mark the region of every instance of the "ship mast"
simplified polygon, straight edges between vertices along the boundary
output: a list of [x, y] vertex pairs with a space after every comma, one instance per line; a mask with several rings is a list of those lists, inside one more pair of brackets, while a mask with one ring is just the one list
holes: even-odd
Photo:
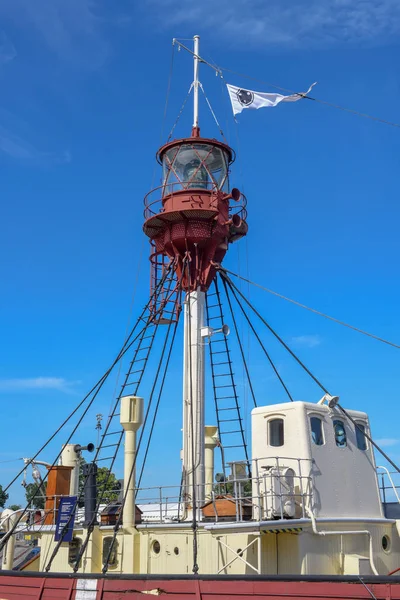
[[[199, 122], [199, 65], [201, 61], [199, 54], [199, 36], [194, 36], [193, 54], [194, 66], [194, 76], [191, 88], [193, 92], [193, 123], [190, 137], [169, 141], [158, 150], [157, 158], [163, 169], [162, 185], [148, 193], [145, 199], [145, 216], [144, 231], [151, 241], [152, 289], [161, 281], [167, 264], [172, 264], [175, 273], [177, 288], [185, 293], [183, 305], [184, 329], [183, 352], [183, 404], [182, 491], [187, 519], [211, 495], [210, 469], [205, 470], [205, 340], [202, 336], [202, 329], [205, 324], [205, 301], [207, 292], [216, 275], [216, 264], [221, 263], [230, 244], [247, 234], [246, 213], [240, 202], [241, 193], [235, 188], [229, 193], [229, 168], [234, 159], [234, 152], [225, 142], [200, 136]], [[169, 310], [157, 301], [152, 308], [159, 323], [167, 323], [180, 313], [177, 294], [175, 309]], [[166, 294], [169, 303], [173, 303], [171, 294]]]
[[[186, 294], [184, 307], [183, 397], [183, 454], [182, 458], [183, 478], [183, 485], [185, 496], [195, 495], [197, 502], [201, 504], [204, 499], [205, 474], [204, 463], [205, 444], [204, 439], [205, 411], [205, 399], [204, 395], [205, 375], [204, 361], [205, 357], [205, 347], [201, 337], [201, 329], [204, 325], [205, 305], [205, 292], [198, 286], [196, 290], [190, 291]], [[192, 137], [199, 137], [199, 118], [198, 101], [199, 79], [199, 37], [197, 34], [194, 38], [193, 123]]]

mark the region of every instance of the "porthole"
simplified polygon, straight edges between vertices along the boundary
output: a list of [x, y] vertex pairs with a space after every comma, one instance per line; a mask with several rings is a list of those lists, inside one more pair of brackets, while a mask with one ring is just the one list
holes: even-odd
[[239, 557], [242, 557], [243, 555], [243, 551], [240, 547], [236, 552]]
[[178, 547], [174, 547], [174, 553], [175, 555], [179, 555], [179, 551], [180, 552]]
[[391, 541], [389, 536], [388, 535], [384, 535], [382, 538], [382, 549], [386, 552], [390, 552], [391, 546]]
[[[74, 567], [80, 551], [81, 549], [82, 543], [82, 539], [75, 537], [74, 536], [69, 544], [68, 558], [68, 562], [70, 566]], [[79, 566], [81, 566], [81, 562], [80, 560]]]
[[110, 536], [108, 536], [103, 539], [102, 562], [104, 566], [107, 560], [108, 567], [113, 568], [117, 567], [118, 559], [118, 547], [119, 543], [118, 540]]
[[161, 548], [160, 544], [158, 540], [154, 540], [152, 544], [152, 550], [157, 556], [160, 553], [161, 549]]

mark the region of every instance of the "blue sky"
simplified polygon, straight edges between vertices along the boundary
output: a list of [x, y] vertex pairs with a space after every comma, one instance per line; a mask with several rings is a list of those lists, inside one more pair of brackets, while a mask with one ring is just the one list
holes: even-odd
[[[139, 267], [132, 319], [148, 297], [148, 243], [142, 233], [142, 197], [160, 180], [153, 154], [174, 123], [190, 84], [192, 61], [185, 52], [176, 53], [166, 121], [163, 117], [173, 37], [187, 38], [200, 33], [203, 56], [222, 66], [300, 92], [315, 80], [314, 97], [400, 123], [399, 96], [400, 6], [397, 0], [242, 1], [146, 0], [139, 4], [130, 1], [74, 0], [3, 0], [0, 7], [0, 192], [2, 200], [0, 282], [0, 400], [2, 408], [0, 447], [0, 482], [4, 487], [22, 462], [3, 462], [32, 454], [103, 372], [123, 341]], [[244, 111], [235, 125], [221, 81], [203, 66], [201, 76], [205, 89], [230, 143], [239, 153], [230, 180], [248, 195], [249, 237], [231, 249], [225, 265], [271, 288], [353, 324], [399, 343], [399, 182], [400, 130], [308, 101], [261, 111]], [[397, 432], [399, 352], [253, 289], [251, 299], [331, 391], [341, 396], [343, 406], [366, 410], [371, 416], [373, 433], [400, 460], [400, 443]], [[149, 466], [149, 479], [159, 477], [159, 453], [164, 452], [163, 482], [171, 475], [178, 482], [181, 403], [180, 392], [170, 381]], [[268, 346], [295, 398], [316, 401], [321, 393], [267, 335]], [[254, 343], [250, 341], [250, 358], [261, 404], [284, 399], [278, 385], [270, 375]], [[113, 395], [111, 383], [76, 442], [94, 440], [95, 412], [107, 412]], [[262, 91], [276, 91], [270, 87], [226, 72], [227, 82]], [[203, 101], [200, 108], [203, 135], [219, 135]], [[176, 129], [177, 136], [190, 134], [191, 117], [189, 104]], [[180, 352], [178, 348], [171, 371], [174, 379], [180, 377]], [[62, 442], [61, 437], [41, 458], [50, 461]], [[12, 501], [22, 500], [22, 487], [13, 487]], [[176, 434], [165, 449], [165, 431]]]

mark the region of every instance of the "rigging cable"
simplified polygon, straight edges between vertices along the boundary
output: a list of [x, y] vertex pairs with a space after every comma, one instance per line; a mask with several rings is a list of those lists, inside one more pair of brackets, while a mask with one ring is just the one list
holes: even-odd
[[246, 74], [237, 72], [231, 69], [217, 66], [214, 65], [197, 55], [189, 48], [177, 40], [175, 40], [178, 45], [197, 58], [212, 69], [223, 78], [223, 72], [229, 73], [270, 86], [281, 91], [287, 92], [291, 94], [297, 94], [302, 95], [302, 97], [326, 106], [365, 118], [388, 125], [393, 127], [400, 128], [400, 123], [393, 122], [380, 118], [352, 109], [333, 103], [305, 95], [293, 90], [286, 88], [277, 85]]
[[[159, 324], [159, 320], [155, 320], [158, 311], [161, 316], [165, 303], [165, 299], [161, 304], [160, 308], [154, 314], [150, 308], [149, 317], [144, 330], [143, 335], [135, 351], [134, 357], [131, 362], [123, 384], [115, 402], [113, 411], [109, 418], [98, 449], [92, 463], [94, 464], [101, 449], [112, 419], [116, 416], [115, 412], [118, 408], [120, 404], [120, 400], [127, 386], [130, 375], [131, 376], [133, 367], [137, 358], [138, 353], [141, 349], [141, 344], [145, 338], [144, 334], [147, 332], [147, 328], [155, 323], [155, 328], [152, 334], [150, 344], [147, 349], [148, 351], [146, 356], [137, 382], [135, 382], [135, 390], [133, 395], [137, 395], [147, 364], [152, 349]], [[96, 503], [92, 518], [88, 525], [86, 537], [82, 544], [77, 556], [74, 566], [74, 573], [78, 570], [80, 561], [85, 551], [94, 528], [97, 518], [97, 514], [106, 492], [107, 487], [118, 452], [124, 436], [124, 428], [121, 428], [118, 440], [115, 444], [115, 449], [109, 466], [107, 475]], [[171, 262], [166, 270], [157, 287], [158, 294], [154, 299], [155, 306], [159, 295], [164, 292], [163, 286], [169, 274], [173, 272], [173, 263]], [[82, 496], [89, 475], [87, 475], [81, 493]], [[173, 279], [173, 275], [169, 281], [168, 295]], [[59, 545], [55, 550], [52, 556], [52, 560], [58, 550]], [[50, 569], [51, 563], [47, 565], [46, 570]], [[153, 306], [150, 300], [149, 306]]]
[[[264, 352], [268, 360], [280, 382], [286, 393], [291, 401], [293, 402], [293, 398], [277, 369], [262, 341], [255, 329], [254, 326], [236, 295], [233, 285], [230, 279], [221, 271], [220, 273], [223, 283], [227, 283], [241, 310], [256, 338]], [[243, 294], [236, 287], [236, 289], [245, 300], [247, 301]], [[228, 289], [225, 286], [226, 294]], [[250, 305], [251, 309], [253, 307]], [[258, 316], [262, 318], [259, 314]]]
[[[156, 374], [151, 392], [149, 397], [149, 401], [142, 427], [141, 432], [137, 446], [133, 463], [128, 479], [128, 481], [124, 481], [124, 485], [125, 489], [118, 518], [114, 527], [114, 533], [108, 551], [107, 555], [104, 561], [102, 572], [107, 573], [109, 563], [119, 528], [120, 528], [123, 517], [123, 511], [125, 504], [129, 485], [134, 475], [138, 455], [142, 442], [147, 422], [151, 408], [154, 394], [161, 368], [167, 345], [172, 324], [172, 320], [168, 326], [167, 333], [164, 342]], [[174, 340], [178, 324], [178, 321], [176, 321], [171, 344], [167, 357], [167, 361], [161, 383], [156, 409], [157, 411], [162, 392]], [[79, 568], [79, 556], [75, 562], [74, 571], [76, 572], [77, 568]], [[180, 294], [183, 275], [182, 271], [182, 276], [178, 284], [179, 287], [178, 292]], [[154, 424], [155, 417], [154, 416], [153, 423]]]
[[283, 340], [268, 323], [257, 310], [249, 301], [240, 290], [224, 272], [223, 270], [220, 270], [221, 276], [226, 279], [227, 282], [235, 296], [237, 300], [234, 290], [241, 296], [246, 303], [266, 326], [269, 330], [278, 340], [298, 363], [324, 392], [330, 394], [327, 390], [323, 385], [302, 362], [297, 356]]
[[220, 270], [230, 274], [246, 282], [288, 302], [305, 309], [316, 314], [364, 335], [391, 346], [400, 349], [400, 345], [373, 334], [330, 316], [290, 298], [263, 286], [233, 272], [223, 267], [219, 266]]
[[[243, 295], [226, 274], [224, 274], [222, 268], [220, 271], [221, 274], [234, 289], [238, 292], [253, 311], [273, 334], [283, 346], [291, 355], [296, 361], [327, 395], [332, 396], [329, 392], [317, 378], [310, 371], [272, 328], [260, 314]], [[355, 427], [393, 467], [396, 471], [400, 473], [400, 469], [371, 437], [351, 416], [338, 402], [336, 405], [342, 413]]]
[[[116, 364], [125, 354], [135, 342], [143, 333], [147, 326], [147, 323], [129, 344], [125, 341], [123, 348], [118, 355], [113, 364], [101, 380], [101, 384], [97, 389], [92, 398], [66, 442], [68, 444], [78, 428], [101, 389], [104, 383]], [[132, 331], [133, 332], [151, 305], [154, 296], [162, 287], [163, 283], [163, 279], [161, 279], [159, 284], [154, 291], [138, 319]], [[5, 535], [0, 543], [0, 550], [10, 536], [15, 530], [21, 519], [21, 517], [14, 525], [13, 529]], [[80, 494], [76, 501], [75, 507], [81, 499], [88, 477], [88, 475], [86, 478]], [[25, 512], [39, 492], [39, 486], [35, 493], [25, 508]], [[52, 561], [62, 541], [63, 537], [62, 535], [53, 553], [51, 560]], [[72, 511], [64, 529], [68, 528], [69, 524], [73, 517], [75, 511]], [[62, 453], [62, 449], [56, 457], [51, 467], [54, 467]], [[50, 471], [49, 469], [42, 481], [43, 484], [49, 475]], [[93, 462], [97, 458], [100, 448], [97, 448]], [[104, 439], [105, 430], [102, 439]], [[40, 451], [34, 456], [36, 457]], [[24, 511], [21, 516], [22, 518]]]
[[235, 315], [232, 306], [231, 300], [228, 293], [227, 289], [227, 285], [224, 279], [221, 277], [224, 288], [227, 300], [229, 307], [232, 320], [234, 326], [235, 332], [239, 347], [246, 374], [254, 406], [256, 409], [257, 404], [255, 395], [245, 355], [241, 339], [239, 332]]

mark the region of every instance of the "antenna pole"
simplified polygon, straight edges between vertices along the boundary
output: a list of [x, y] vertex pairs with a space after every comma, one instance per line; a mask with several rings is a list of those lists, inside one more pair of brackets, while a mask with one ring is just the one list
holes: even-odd
[[198, 105], [199, 93], [199, 81], [198, 77], [200, 60], [199, 57], [199, 43], [200, 37], [196, 34], [193, 39], [194, 39], [194, 74], [193, 87], [194, 109], [193, 130], [192, 135], [197, 138], [199, 134], [199, 109]]

